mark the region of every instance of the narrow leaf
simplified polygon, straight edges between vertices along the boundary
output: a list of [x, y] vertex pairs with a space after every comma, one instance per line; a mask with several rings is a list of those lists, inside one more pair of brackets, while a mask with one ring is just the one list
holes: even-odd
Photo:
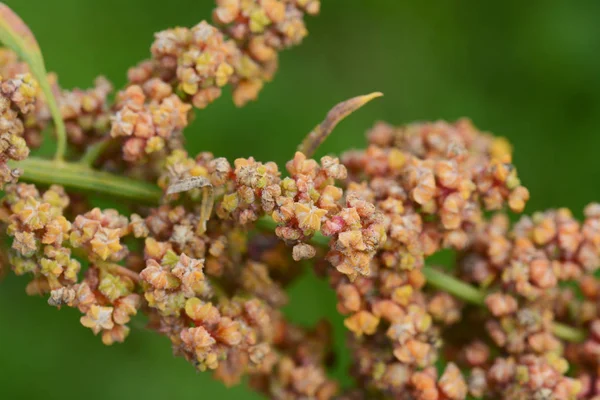
[[312, 156], [318, 148], [326, 139], [330, 134], [338, 123], [342, 121], [343, 119], [375, 98], [383, 96], [382, 92], [375, 92], [370, 94], [352, 98], [338, 104], [331, 109], [324, 120], [309, 133], [297, 149], [308, 157]]
[[66, 132], [63, 120], [50, 86], [48, 80], [43, 58], [40, 48], [33, 34], [29, 28], [21, 18], [5, 4], [0, 2], [0, 41], [17, 53], [20, 58], [28, 64], [32, 74], [38, 82], [43, 92], [55, 124], [58, 143], [55, 158], [59, 160], [62, 160], [66, 151]]
[[0, 41], [13, 50], [24, 60], [29, 64], [38, 60], [29, 61], [33, 58], [41, 58], [41, 52], [38, 44], [32, 32], [19, 16], [3, 3], [0, 3]]

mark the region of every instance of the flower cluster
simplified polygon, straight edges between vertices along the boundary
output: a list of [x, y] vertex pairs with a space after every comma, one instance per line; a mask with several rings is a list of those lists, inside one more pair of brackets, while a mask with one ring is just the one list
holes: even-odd
[[223, 35], [218, 29], [203, 21], [186, 33], [183, 39], [174, 46], [171, 42], [172, 38], [172, 32], [166, 31], [159, 33], [152, 49], [154, 57], [160, 60], [168, 59], [172, 57], [177, 59], [176, 77], [183, 92], [190, 96], [192, 104], [197, 108], [204, 108], [221, 95], [221, 88], [228, 84], [234, 72], [233, 65], [239, 56], [239, 50], [232, 41], [226, 41]]
[[516, 358], [497, 358], [486, 374], [487, 384], [482, 380], [475, 385], [476, 389], [471, 391], [477, 395], [486, 386], [478, 386], [482, 384], [488, 386], [491, 395], [498, 396], [508, 399], [542, 398], [559, 399], [575, 399], [581, 390], [581, 383], [575, 379], [564, 377], [568, 364], [562, 359], [550, 355], [546, 357], [535, 356], [530, 354]]
[[[20, 136], [24, 138], [27, 144], [31, 148], [36, 148], [40, 146], [42, 141], [42, 132], [47, 126], [50, 119], [50, 114], [46, 103], [40, 93], [35, 82], [36, 90], [22, 98], [28, 103], [26, 113], [17, 109], [22, 126]], [[0, 48], [0, 75], [4, 80], [9, 79], [18, 79], [18, 77], [29, 76], [28, 80], [30, 80], [30, 70], [28, 65], [20, 60], [15, 52], [6, 48]], [[58, 90], [56, 83], [56, 76], [53, 74], [48, 74], [47, 78], [54, 90]], [[2, 120], [13, 121], [13, 117], [9, 118], [5, 112]]]
[[[229, 385], [239, 382], [244, 374], [250, 374], [254, 387], [275, 398], [287, 392], [292, 399], [302, 395], [313, 396], [318, 393], [323, 398], [330, 398], [335, 392], [336, 386], [326, 378], [322, 365], [326, 357], [312, 351], [325, 343], [317, 340], [305, 343], [310, 336], [301, 329], [288, 324], [276, 309], [287, 302], [286, 296], [272, 276], [271, 268], [258, 260], [244, 260], [247, 256], [243, 251], [234, 256], [242, 264], [234, 264], [232, 259], [224, 256], [225, 251], [231, 254], [236, 248], [235, 234], [225, 238], [212, 238], [196, 229], [198, 222], [196, 214], [186, 213], [182, 206], [171, 209], [163, 207], [143, 220], [135, 219], [130, 226], [139, 238], [146, 236], [145, 251], [146, 266], [140, 273], [145, 300], [151, 309], [152, 326], [171, 340], [174, 353], [184, 357], [200, 370], [214, 370], [215, 377]], [[207, 258], [195, 259], [177, 251], [185, 251]], [[234, 295], [227, 297], [225, 289]], [[226, 278], [226, 287], [221, 286]], [[165, 239], [158, 242], [155, 237]]]
[[[176, 137], [187, 124], [186, 114], [191, 106], [202, 109], [221, 96], [222, 87], [230, 83], [233, 87], [233, 98], [236, 105], [241, 106], [256, 98], [264, 83], [272, 78], [277, 68], [277, 55], [279, 51], [300, 43], [307, 32], [303, 19], [305, 13], [315, 15], [319, 10], [319, 1], [259, 0], [244, 1], [236, 0], [218, 1], [213, 16], [220, 29], [204, 21], [191, 28], [177, 28], [156, 33], [155, 42], [151, 45], [152, 59], [141, 63], [130, 69], [128, 76], [131, 86], [123, 92], [117, 106], [120, 110], [113, 119], [112, 136], [135, 136], [124, 144], [124, 158], [128, 161], [139, 161], [146, 154], [158, 151]], [[174, 90], [182, 91], [184, 100], [172, 94]]]
[[[180, 147], [181, 131], [188, 125], [188, 113], [192, 106], [202, 109], [221, 96], [222, 88], [230, 83], [233, 87], [233, 100], [240, 107], [257, 97], [265, 81], [271, 80], [277, 68], [277, 53], [300, 43], [307, 33], [303, 18], [305, 14], [316, 15], [320, 8], [319, 0], [302, 1], [280, 0], [257, 0], [219, 1], [213, 15], [218, 28], [204, 21], [191, 28], [177, 28], [157, 33], [151, 48], [152, 58], [133, 67], [128, 71], [129, 86], [118, 93], [116, 104], [111, 105], [108, 98], [112, 90], [111, 84], [102, 77], [97, 78], [92, 89], [61, 90], [53, 73], [47, 78], [58, 101], [61, 115], [65, 123], [69, 141], [80, 151], [94, 142], [114, 138], [123, 138], [123, 160], [130, 163], [147, 160], [148, 156], [164, 149], [171, 150]], [[48, 125], [51, 119], [48, 105], [42, 96], [37, 96], [37, 87], [29, 75], [24, 86], [17, 81], [29, 72], [29, 67], [18, 59], [13, 51], [0, 49], [0, 76], [14, 77], [13, 83], [5, 83], [9, 92], [3, 95], [9, 98], [16, 89], [20, 97], [12, 99], [12, 108], [20, 115], [5, 115], [8, 121], [20, 120], [20, 134], [30, 146], [37, 147], [41, 144], [41, 133]], [[0, 111], [11, 109], [11, 103], [4, 100]], [[8, 177], [10, 171], [6, 170], [2, 175]]]
[[142, 299], [140, 295], [134, 292], [137, 281], [136, 277], [127, 273], [123, 275], [121, 267], [111, 264], [98, 264], [89, 268], [84, 279], [78, 284], [52, 292], [48, 303], [55, 306], [67, 305], [71, 307], [77, 307], [84, 315], [80, 320], [82, 325], [92, 330], [94, 334], [101, 333], [103, 344], [110, 345], [116, 342], [123, 342], [129, 333], [130, 329], [126, 324], [130, 322], [131, 318], [136, 315], [142, 303]]
[[142, 86], [132, 85], [118, 95], [116, 106], [117, 111], [113, 118], [110, 132], [112, 137], [124, 137], [123, 150], [123, 158], [127, 161], [137, 161], [143, 159], [146, 155], [161, 151], [165, 146], [177, 148], [177, 140], [181, 132], [188, 124], [187, 114], [191, 106], [181, 101], [179, 97], [173, 93], [172, 87], [159, 79], [151, 79]]
[[54, 186], [41, 195], [35, 186], [25, 184], [9, 185], [6, 189], [6, 194], [2, 201], [2, 221], [7, 225], [6, 229], [9, 236], [13, 237], [12, 250], [9, 256], [12, 268], [17, 275], [30, 273], [34, 276], [26, 291], [32, 294], [46, 293], [75, 283], [81, 267], [80, 263], [72, 257], [70, 248], [66, 247], [71, 229], [71, 224], [63, 215], [65, 210], [69, 203], [69, 198], [62, 187]]
[[[593, 353], [595, 340], [593, 334], [584, 344], [568, 346], [567, 352], [552, 325], [558, 320], [587, 325], [591, 331], [597, 312], [594, 300], [596, 291], [595, 274], [600, 261], [598, 204], [589, 204], [584, 212], [586, 218], [583, 223], [578, 222], [567, 209], [552, 210], [522, 218], [510, 229], [509, 219], [503, 214], [495, 215], [487, 222], [479, 227], [470, 247], [461, 254], [459, 265], [463, 279], [486, 287], [491, 293], [484, 299], [492, 317], [484, 325], [493, 344], [510, 354], [510, 358], [496, 360], [487, 374], [473, 371], [481, 388], [474, 390], [475, 395], [488, 386], [491, 390], [509, 390], [513, 396], [540, 396], [544, 393], [559, 398], [573, 398], [577, 392], [593, 395], [594, 391], [590, 387], [590, 375], [586, 366], [595, 364]], [[555, 378], [527, 384], [531, 374], [539, 369], [547, 369]], [[579, 366], [578, 371], [585, 378], [576, 382], [564, 376], [568, 367], [567, 361]], [[579, 288], [587, 298], [577, 298], [572, 291], [573, 285]]]
[[240, 50], [232, 64], [235, 74], [231, 79], [234, 88], [233, 97], [236, 105], [242, 105], [251, 100], [255, 99], [263, 86], [263, 82], [271, 80], [278, 67], [278, 53], [282, 50], [299, 44], [308, 33], [303, 18], [305, 13], [313, 15], [318, 14], [320, 7], [319, 0], [299, 1], [281, 0], [219, 0], [213, 14], [213, 18], [216, 23], [223, 27], [225, 33], [234, 40]]
[[30, 74], [17, 74], [13, 79], [2, 79], [0, 76], [0, 190], [8, 183], [16, 182], [20, 173], [18, 169], [11, 168], [7, 163], [8, 160], [14, 160], [19, 161], [28, 157], [29, 153], [29, 149], [24, 138], [25, 130], [25, 119], [27, 115], [32, 112], [35, 107], [35, 100], [38, 93], [38, 87], [37, 83]]
[[[347, 278], [337, 272], [332, 273], [331, 281], [336, 290], [338, 298], [338, 311], [348, 315], [343, 324], [354, 334], [350, 340], [353, 357], [356, 360], [353, 371], [364, 389], [374, 388], [398, 396], [407, 391], [413, 391], [417, 397], [423, 395], [422, 391], [428, 391], [418, 381], [414, 374], [423, 369], [433, 367], [438, 358], [441, 341], [440, 331], [428, 309], [435, 307], [435, 302], [424, 296], [421, 290], [426, 280], [420, 271], [402, 272], [372, 268], [370, 277], [358, 277], [354, 282], [349, 282]], [[431, 382], [436, 388], [436, 379], [433, 375]]]
[[[170, 29], [156, 34], [149, 59], [130, 69], [127, 84], [110, 104], [111, 85], [101, 77], [90, 90], [63, 90], [53, 75], [43, 76], [17, 59], [16, 53], [0, 49], [0, 188], [5, 189], [0, 205], [0, 222], [10, 240], [5, 261], [17, 275], [32, 274], [26, 293], [47, 296], [49, 305], [75, 307], [81, 312], [80, 322], [108, 345], [124, 341], [138, 312], [146, 314], [149, 328], [169, 338], [174, 353], [229, 386], [247, 377], [250, 387], [272, 399], [360, 399], [383, 398], [424, 400], [505, 399], [599, 399], [600, 388], [600, 282], [596, 277], [600, 263], [600, 204], [589, 204], [580, 223], [566, 208], [537, 213], [511, 224], [508, 212], [522, 213], [529, 196], [512, 163], [512, 148], [506, 140], [478, 130], [470, 121], [419, 123], [398, 127], [379, 122], [368, 133], [368, 148], [313, 160], [313, 152], [341, 119], [380, 93], [355, 98], [337, 105], [309, 135], [282, 170], [273, 162], [260, 162], [251, 157], [229, 161], [205, 151], [190, 157], [183, 145], [183, 133], [196, 109], [203, 109], [221, 95], [222, 88], [231, 84], [235, 104], [241, 105], [254, 98], [277, 69], [278, 52], [300, 43], [307, 33], [303, 18], [319, 12], [320, 0], [217, 0], [213, 15], [214, 26], [204, 21], [193, 27]], [[289, 302], [285, 288], [304, 272], [310, 258], [318, 275], [328, 278], [337, 298], [337, 310], [343, 315], [356, 387], [343, 390], [327, 375], [333, 361], [331, 326], [326, 320], [310, 328], [292, 324], [281, 308]], [[58, 141], [56, 161], [27, 157], [53, 118]], [[89, 207], [96, 200], [80, 192], [91, 189], [119, 199], [119, 210]], [[455, 254], [455, 265], [444, 270], [426, 264], [427, 258], [445, 249]], [[10, 18], [1, 28], [32, 36], [0, 3], [0, 19]], [[23, 181], [46, 186], [45, 191]]]
[[498, 279], [522, 297], [530, 299], [539, 298], [551, 289], [556, 288], [559, 282], [579, 279], [587, 274], [593, 274], [600, 264], [600, 205], [592, 204], [585, 209], [586, 220], [581, 225], [567, 209], [552, 210], [542, 213], [537, 213], [531, 217], [523, 217], [509, 233], [509, 221], [505, 215], [494, 215], [487, 224], [481, 226], [471, 249], [464, 258], [462, 263], [467, 279], [480, 284]]
[[527, 189], [521, 186], [511, 161], [510, 147], [505, 140], [480, 132], [467, 120], [460, 120], [453, 124], [444, 122], [412, 124], [404, 127], [396, 128], [380, 122], [368, 133], [369, 147], [362, 151], [350, 151], [342, 156], [342, 160], [355, 184], [351, 187], [361, 192], [363, 198], [371, 200], [383, 213], [388, 240], [380, 258], [385, 265], [390, 267], [400, 265], [402, 269], [420, 268], [424, 263], [424, 258], [433, 254], [442, 248], [464, 249], [469, 243], [477, 226], [482, 224], [484, 211], [501, 209], [506, 203], [514, 212], [522, 211], [529, 196]]
[[127, 255], [127, 247], [121, 244], [121, 238], [129, 233], [128, 226], [128, 219], [122, 216], [115, 210], [110, 209], [103, 211], [98, 208], [95, 208], [88, 212], [75, 218], [70, 235], [70, 242], [73, 247], [84, 249], [88, 258], [93, 261], [97, 260], [104, 261], [108, 260], [115, 262], [121, 261]]
[[85, 147], [102, 138], [107, 131], [110, 125], [110, 111], [108, 105], [108, 97], [111, 93], [113, 89], [111, 83], [103, 77], [98, 77], [95, 81], [95, 85], [92, 89], [82, 90], [77, 88], [71, 91], [65, 90], [58, 97], [61, 114], [65, 122], [67, 132], [69, 141], [79, 148]]
[[293, 247], [293, 257], [297, 261], [314, 257], [317, 250], [307, 242], [318, 232], [332, 239], [328, 258], [339, 270], [353, 279], [359, 275], [368, 275], [370, 262], [376, 251], [386, 240], [380, 214], [371, 203], [350, 192], [344, 197], [344, 191], [334, 183], [346, 178], [346, 170], [337, 158], [323, 157], [320, 164], [299, 152], [287, 164], [288, 177], [281, 179], [276, 163], [261, 163], [252, 159], [237, 159], [232, 167], [224, 158], [215, 158], [209, 153], [200, 154], [195, 160], [188, 157], [184, 151], [178, 151], [167, 158], [166, 170], [158, 183], [164, 187], [185, 179], [200, 178], [213, 188], [214, 196], [223, 199], [216, 202], [216, 213], [219, 218], [244, 226], [250, 226], [262, 217], [269, 216], [277, 223], [276, 235]]
[[[135, 279], [118, 274], [122, 267], [104, 262], [111, 253], [111, 259], [120, 259], [119, 233], [121, 228], [116, 228], [123, 219], [113, 209], [103, 213], [96, 208], [84, 216], [78, 216], [73, 224], [63, 216], [71, 201], [62, 187], [54, 186], [41, 195], [33, 185], [19, 184], [8, 187], [7, 194], [3, 200], [3, 221], [8, 224], [7, 233], [14, 238], [10, 255], [10, 262], [17, 275], [29, 273], [34, 276], [27, 288], [29, 294], [50, 293], [49, 304], [56, 306], [66, 305], [78, 308], [84, 315], [80, 322], [97, 334], [102, 332], [102, 340], [106, 345], [117, 341], [122, 342], [130, 330], [125, 326], [140, 306], [140, 296], [134, 293]], [[89, 260], [96, 263], [89, 268], [84, 279], [79, 282], [80, 263], [73, 255], [73, 249], [80, 249], [85, 251]]]

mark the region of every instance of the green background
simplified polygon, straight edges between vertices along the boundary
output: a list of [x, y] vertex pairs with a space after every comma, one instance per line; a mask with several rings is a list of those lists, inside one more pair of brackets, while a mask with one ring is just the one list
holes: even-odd
[[[560, 206], [570, 206], [579, 217], [586, 202], [600, 199], [597, 183], [600, 173], [597, 156], [600, 145], [600, 23], [600, 1], [480, 1], [325, 0], [319, 17], [307, 21], [311, 33], [302, 46], [282, 55], [280, 71], [273, 83], [267, 85], [258, 102], [237, 110], [227, 95], [200, 113], [186, 132], [191, 153], [206, 150], [231, 158], [252, 156], [281, 163], [288, 159], [301, 139], [337, 101], [379, 89], [386, 94], [341, 124], [320, 152], [335, 152], [364, 145], [364, 131], [379, 118], [397, 124], [413, 121], [471, 117], [480, 128], [508, 137], [516, 147], [515, 161], [523, 181], [532, 191], [528, 211]], [[52, 309], [44, 300], [24, 295], [26, 280], [10, 276], [0, 284], [0, 399], [165, 399], [259, 398], [242, 386], [228, 390], [205, 374], [199, 374], [183, 360], [172, 357], [168, 340], [153, 333], [134, 328], [125, 344], [106, 347], [78, 322], [78, 311]], [[153, 32], [177, 25], [190, 26], [210, 16], [212, 0], [7, 0], [7, 4], [17, 11], [31, 27], [43, 49], [48, 69], [58, 72], [62, 87], [88, 87], [99, 73], [107, 76], [118, 87], [124, 84], [127, 67], [148, 56]], [[293, 321], [310, 325], [322, 317], [334, 320], [340, 361], [334, 375], [345, 378], [344, 332], [327, 284], [309, 275], [293, 286], [287, 313]]]

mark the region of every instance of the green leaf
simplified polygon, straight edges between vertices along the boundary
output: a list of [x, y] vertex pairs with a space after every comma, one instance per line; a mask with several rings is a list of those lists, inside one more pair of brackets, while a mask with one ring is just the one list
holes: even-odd
[[298, 151], [310, 158], [318, 148], [332, 132], [336, 125], [349, 115], [363, 106], [375, 98], [383, 96], [382, 92], [375, 92], [370, 94], [355, 97], [340, 103], [335, 106], [330, 110], [325, 119], [308, 134], [298, 148]]
[[41, 60], [41, 52], [38, 44], [33, 34], [26, 24], [22, 21], [20, 17], [12, 11], [9, 7], [0, 2], [0, 39], [4, 44], [12, 49], [24, 60], [31, 65]]
[[0, 3], [0, 41], [17, 53], [20, 58], [28, 64], [32, 74], [38, 82], [43, 92], [55, 124], [58, 142], [55, 157], [58, 160], [62, 160], [66, 150], [66, 132], [63, 120], [55, 98], [53, 94], [48, 80], [43, 58], [40, 48], [32, 32], [22, 19], [4, 3]]

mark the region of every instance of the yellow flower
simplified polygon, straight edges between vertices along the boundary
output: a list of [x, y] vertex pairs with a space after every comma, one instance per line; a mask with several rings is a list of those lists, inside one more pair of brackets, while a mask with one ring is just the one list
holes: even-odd
[[298, 218], [299, 227], [304, 230], [315, 231], [319, 231], [321, 226], [321, 221], [323, 217], [327, 214], [327, 210], [322, 209], [318, 208], [311, 204], [299, 203], [298, 202], [294, 204], [294, 210], [297, 220]]

